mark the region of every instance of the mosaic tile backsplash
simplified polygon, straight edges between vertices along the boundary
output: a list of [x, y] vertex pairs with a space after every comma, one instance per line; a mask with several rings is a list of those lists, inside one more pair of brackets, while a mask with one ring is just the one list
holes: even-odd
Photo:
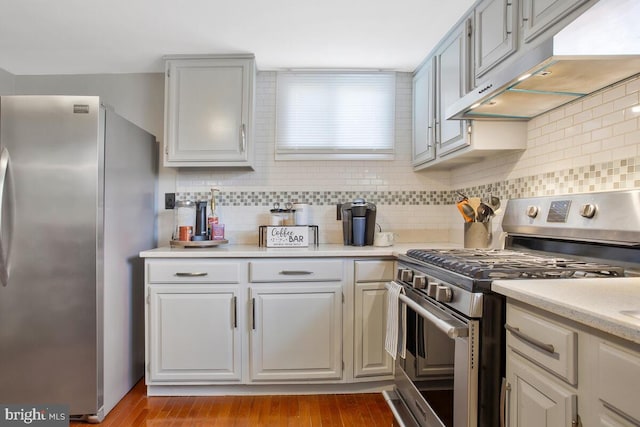
[[[278, 191], [274, 192], [258, 191], [239, 191], [219, 192], [218, 203], [222, 206], [272, 206], [276, 203], [297, 202], [320, 206], [347, 202], [361, 196], [370, 202], [381, 205], [454, 205], [460, 197], [460, 193], [474, 197], [485, 197], [492, 194], [502, 199], [600, 191], [640, 188], [640, 159], [630, 158], [593, 165], [546, 173], [504, 181], [452, 190], [436, 191], [311, 191]], [[204, 200], [210, 198], [210, 192], [184, 192], [175, 194], [179, 200]]]

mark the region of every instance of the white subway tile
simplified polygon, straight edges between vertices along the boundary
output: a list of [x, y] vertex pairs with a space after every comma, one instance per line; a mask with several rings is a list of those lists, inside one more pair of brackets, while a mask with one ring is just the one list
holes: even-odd
[[626, 94], [626, 89], [625, 85], [617, 85], [605, 90], [602, 93], [602, 97], [603, 103], [618, 99], [624, 97]]

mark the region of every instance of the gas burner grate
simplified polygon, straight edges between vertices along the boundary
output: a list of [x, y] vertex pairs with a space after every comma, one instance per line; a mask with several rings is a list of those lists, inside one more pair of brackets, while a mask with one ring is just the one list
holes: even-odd
[[412, 249], [407, 252], [407, 256], [427, 264], [434, 265], [453, 272], [475, 279], [493, 279], [550, 278], [592, 277], [616, 277], [624, 275], [624, 268], [599, 263], [559, 257], [536, 255], [510, 250], [486, 249]]

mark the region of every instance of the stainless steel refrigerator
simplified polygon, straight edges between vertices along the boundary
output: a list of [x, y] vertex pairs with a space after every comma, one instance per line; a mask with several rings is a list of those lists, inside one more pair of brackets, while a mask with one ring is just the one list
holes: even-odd
[[157, 177], [157, 145], [155, 137], [103, 106], [98, 97], [58, 96], [7, 96], [0, 99], [0, 404], [69, 404], [71, 416], [83, 417], [90, 421], [100, 421], [144, 374], [143, 264], [138, 256], [139, 251], [156, 247], [155, 200]]

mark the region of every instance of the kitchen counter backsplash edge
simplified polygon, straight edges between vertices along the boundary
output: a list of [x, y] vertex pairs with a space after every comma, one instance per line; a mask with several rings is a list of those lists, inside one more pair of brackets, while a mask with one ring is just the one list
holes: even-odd
[[381, 247], [375, 246], [347, 246], [340, 244], [321, 244], [316, 247], [312, 246], [303, 248], [268, 248], [255, 245], [228, 245], [209, 248], [181, 248], [161, 247], [140, 252], [140, 257], [145, 258], [273, 258], [284, 257], [288, 258], [303, 257], [307, 258], [312, 257], [392, 257], [398, 254], [404, 254], [407, 250], [415, 248], [440, 248], [444, 249], [461, 247], [458, 244], [426, 242], [424, 243], [414, 243], [396, 244], [392, 246]]

